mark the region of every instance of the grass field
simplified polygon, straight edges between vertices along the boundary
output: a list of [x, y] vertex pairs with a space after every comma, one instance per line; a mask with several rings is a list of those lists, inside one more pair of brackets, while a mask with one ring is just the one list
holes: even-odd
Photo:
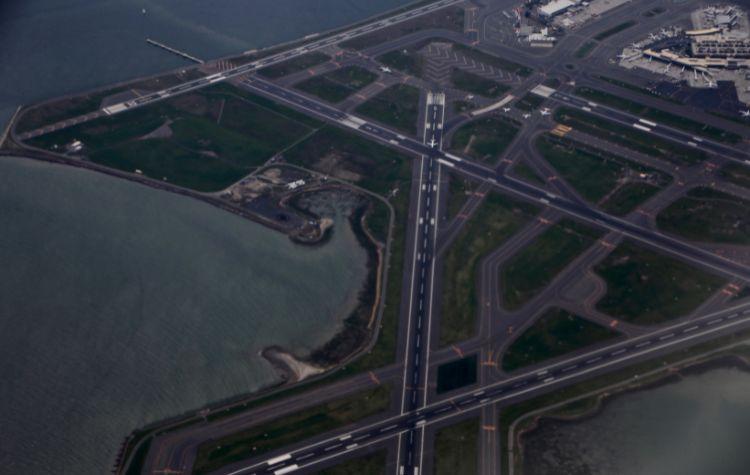
[[320, 76], [313, 77], [296, 84], [294, 87], [300, 90], [321, 98], [332, 103], [336, 103], [340, 102], [356, 92], [371, 84], [377, 79], [377, 75], [364, 68], [357, 66], [348, 66]]
[[693, 164], [704, 160], [708, 157], [701, 151], [642, 132], [635, 129], [602, 119], [582, 111], [566, 107], [560, 107], [554, 114], [556, 121], [572, 127], [580, 131], [648, 155], [675, 163], [682, 164]]
[[364, 456], [351, 459], [329, 468], [316, 472], [316, 475], [386, 475], [387, 453], [385, 450], [381, 450]]
[[55, 150], [76, 139], [84, 142], [84, 154], [93, 162], [128, 172], [139, 170], [143, 175], [200, 191], [213, 191], [220, 190], [244, 176], [292, 143], [313, 132], [320, 124], [282, 106], [271, 104], [266, 100], [222, 83], [222, 85], [198, 92], [179, 96], [157, 104], [82, 124], [34, 139], [32, 145]]
[[422, 78], [424, 70], [424, 59], [416, 50], [407, 48], [390, 51], [376, 58], [381, 63], [391, 68], [402, 72], [406, 74]]
[[476, 188], [476, 184], [465, 178], [455, 175], [450, 175], [449, 192], [446, 205], [446, 215], [448, 219], [452, 219], [456, 216], [467, 200]]
[[499, 83], [465, 71], [454, 67], [451, 72], [451, 81], [454, 87], [467, 92], [485, 97], [494, 98], [498, 97], [510, 90], [510, 87]]
[[205, 442], [199, 446], [193, 473], [202, 474], [218, 469], [228, 464], [247, 458], [258, 456], [289, 444], [355, 422], [388, 409], [391, 399], [392, 387], [384, 385], [322, 404], [216, 439]]
[[479, 454], [479, 418], [472, 418], [441, 429], [436, 432], [435, 441], [434, 475], [474, 475], [479, 473], [477, 462]]
[[532, 184], [539, 186], [545, 186], [546, 184], [545, 180], [537, 174], [525, 160], [521, 160], [512, 169], [515, 175], [525, 181]]
[[[392, 363], [395, 359], [396, 333], [401, 292], [411, 176], [411, 158], [353, 133], [328, 125], [315, 134], [286, 152], [284, 156], [290, 162], [355, 184], [387, 198], [395, 210], [393, 237], [391, 245], [391, 258], [387, 269], [388, 277], [385, 292], [386, 304], [384, 308], [379, 337], [371, 352], [350, 365], [350, 370], [371, 369]], [[375, 234], [381, 236], [385, 234], [386, 216], [380, 216], [378, 229], [372, 229]]]
[[605, 92], [587, 87], [576, 87], [575, 94], [586, 99], [648, 119], [664, 125], [683, 130], [690, 133], [707, 137], [714, 140], [731, 144], [737, 144], [743, 140], [740, 135], [681, 116], [677, 115]]
[[512, 257], [501, 269], [501, 282], [503, 303], [506, 308], [514, 310], [519, 308], [529, 301], [548, 285], [561, 271], [581, 253], [601, 237], [602, 233], [579, 223], [566, 219], [548, 228], [526, 247]]
[[657, 223], [660, 229], [692, 240], [719, 243], [746, 245], [750, 244], [750, 201], [719, 191], [709, 188], [702, 187], [692, 189], [684, 196], [659, 213], [657, 217]]
[[473, 384], [477, 381], [477, 355], [476, 354], [443, 364], [438, 367], [437, 378], [437, 385], [436, 392], [440, 394]]
[[588, 41], [577, 49], [575, 53], [575, 57], [579, 59], [583, 59], [587, 57], [594, 49], [598, 44], [597, 42], [593, 41]]
[[495, 162], [510, 144], [520, 129], [520, 125], [514, 121], [501, 117], [491, 116], [474, 120], [464, 125], [455, 132], [451, 140], [450, 151], [460, 155], [467, 155], [474, 159], [485, 162]]
[[596, 266], [595, 270], [607, 283], [607, 292], [597, 304], [597, 308], [604, 313], [640, 325], [658, 324], [687, 315], [726, 283], [723, 279], [675, 259], [639, 246], [630, 241], [625, 241], [612, 252], [603, 262]]
[[636, 25], [638, 23], [633, 20], [628, 20], [613, 27], [609, 29], [603, 31], [595, 35], [594, 37], [597, 41], [601, 41], [621, 32]]
[[587, 200], [600, 206], [603, 210], [616, 215], [625, 215], [671, 182], [671, 176], [656, 170], [639, 164], [599, 149], [594, 148], [572, 140], [557, 138], [547, 134], [537, 139], [535, 146], [543, 156], [571, 186]]
[[440, 325], [440, 345], [444, 346], [467, 339], [474, 334], [478, 307], [476, 286], [477, 274], [481, 258], [499, 246], [508, 238], [531, 220], [538, 210], [531, 205], [492, 192], [467, 223], [445, 255], [444, 260], [444, 290], [442, 298], [442, 309]]
[[551, 308], [542, 315], [509, 346], [502, 358], [502, 368], [506, 371], [513, 371], [528, 366], [540, 363], [596, 344], [617, 337], [620, 333], [584, 319], [561, 308]]
[[135, 89], [142, 91], [156, 91], [171, 87], [183, 82], [203, 77], [206, 75], [197, 69], [190, 68], [182, 71], [134, 81], [127, 84], [52, 101], [32, 107], [20, 115], [16, 127], [18, 134], [63, 120], [93, 112], [102, 106], [104, 99], [122, 92]]
[[750, 188], [750, 167], [745, 166], [734, 162], [730, 162], [721, 168], [720, 175], [721, 176], [728, 181], [734, 184], [745, 187]]
[[267, 78], [274, 79], [305, 70], [330, 60], [330, 56], [316, 51], [267, 67], [259, 70], [258, 74]]
[[377, 95], [360, 105], [356, 109], [357, 113], [382, 123], [393, 127], [409, 135], [417, 135], [417, 122], [419, 114], [419, 105], [420, 91], [415, 87], [403, 84], [397, 84], [386, 89]]

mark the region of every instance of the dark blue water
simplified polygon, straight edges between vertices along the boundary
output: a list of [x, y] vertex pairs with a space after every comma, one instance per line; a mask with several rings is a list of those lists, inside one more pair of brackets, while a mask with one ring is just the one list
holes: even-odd
[[0, 124], [4, 124], [18, 105], [31, 103], [189, 64], [184, 60], [146, 44], [145, 38], [150, 37], [179, 48], [205, 59], [228, 55], [301, 37], [314, 32], [343, 25], [407, 3], [403, 0], [228, 0], [218, 1], [196, 0], [1, 0], [0, 8]]

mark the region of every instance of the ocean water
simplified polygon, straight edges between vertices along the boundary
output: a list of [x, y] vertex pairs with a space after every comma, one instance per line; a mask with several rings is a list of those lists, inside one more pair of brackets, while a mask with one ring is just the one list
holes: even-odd
[[744, 475], [749, 473], [750, 457], [747, 446], [750, 435], [750, 374], [736, 369], [717, 369], [698, 375], [691, 375], [675, 383], [618, 397], [606, 405], [600, 414], [579, 422], [546, 422], [523, 441], [526, 445], [523, 475], [664, 475], [668, 474], [691, 475]]
[[63, 0], [1, 0], [0, 5], [0, 128], [4, 125], [19, 104], [28, 104], [190, 64], [185, 60], [147, 44], [144, 39], [149, 37], [186, 51], [203, 59], [215, 58], [302, 37], [310, 33], [343, 25], [409, 3], [404, 0]]
[[[337, 227], [329, 244], [311, 249], [292, 244], [285, 236], [191, 199], [82, 170], [10, 158], [0, 160], [0, 455], [0, 474], [107, 474], [123, 438], [137, 426], [199, 408], [207, 403], [254, 390], [276, 381], [276, 374], [257, 353], [265, 346], [275, 344], [303, 352], [328, 340], [354, 304], [366, 271], [366, 256], [347, 226]], [[297, 38], [319, 30], [339, 26], [406, 3], [402, 0], [16, 0], [4, 0], [0, 4], [0, 122], [3, 126], [16, 107], [186, 65], [185, 61], [145, 44], [149, 36], [207, 59]]]

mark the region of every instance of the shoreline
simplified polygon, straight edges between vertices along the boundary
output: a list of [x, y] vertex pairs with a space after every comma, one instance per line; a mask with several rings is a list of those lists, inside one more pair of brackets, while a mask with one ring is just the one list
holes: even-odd
[[[517, 464], [522, 468], [526, 455], [525, 439], [531, 437], [546, 425], [555, 424], [579, 424], [597, 417], [611, 404], [618, 399], [635, 393], [657, 389], [668, 385], [677, 383], [687, 377], [699, 375], [719, 369], [738, 369], [750, 374], [750, 358], [735, 353], [731, 354], [707, 355], [706, 359], [688, 363], [681, 367], [671, 368], [661, 374], [637, 383], [630, 383], [626, 382], [619, 387], [611, 390], [604, 390], [599, 393], [571, 400], [563, 405], [553, 408], [549, 411], [532, 416], [522, 428], [517, 429], [513, 435], [517, 452]], [[572, 411], [569, 415], [564, 413], [565, 409], [578, 403], [587, 404], [584, 408]]]
[[[381, 300], [385, 244], [378, 241], [367, 229], [367, 219], [374, 207], [373, 198], [355, 190], [334, 186], [313, 190], [307, 190], [303, 193], [312, 194], [333, 190], [348, 193], [352, 193], [362, 198], [363, 202], [354, 208], [348, 218], [325, 229], [323, 236], [330, 236], [336, 226], [348, 223], [360, 244], [367, 254], [367, 274], [357, 297], [357, 304], [341, 322], [342, 327], [326, 343], [312, 350], [308, 356], [300, 357], [290, 349], [274, 346], [263, 349], [262, 355], [279, 373], [283, 381], [281, 386], [288, 386], [314, 375], [325, 373], [357, 357], [373, 339], [373, 330]], [[315, 245], [323, 245], [328, 239], [323, 239]], [[304, 209], [303, 212], [313, 214], [310, 210]], [[326, 218], [315, 217], [322, 221]], [[304, 195], [300, 194], [294, 198], [298, 198]]]
[[[280, 347], [270, 347], [262, 349], [260, 354], [276, 371], [281, 380], [246, 394], [215, 401], [207, 401], [205, 405], [134, 429], [123, 440], [113, 465], [114, 473], [126, 473], [126, 462], [147, 444], [155, 434], [166, 432], [204, 420], [210, 415], [238, 409], [252, 401], [264, 398], [276, 392], [293, 388], [299, 383], [329, 375], [333, 370], [358, 356], [374, 342], [378, 329], [372, 324], [377, 318], [380, 305], [386, 243], [381, 243], [367, 229], [366, 220], [379, 197], [343, 183], [332, 183], [326, 186], [302, 191], [310, 194], [334, 190], [356, 194], [362, 198], [363, 203], [355, 208], [347, 220], [341, 220], [338, 224], [343, 225], [348, 221], [359, 243], [367, 254], [367, 272], [358, 296], [358, 302], [348, 316], [342, 320], [343, 327], [326, 343], [312, 351], [309, 357], [300, 358], [291, 351]], [[197, 192], [168, 183], [102, 166], [95, 163], [28, 148], [6, 148], [0, 149], [0, 160], [4, 157], [78, 168], [126, 180], [160, 190], [195, 199], [284, 234], [295, 244], [310, 247], [325, 245], [335, 225], [322, 229], [319, 240], [311, 241], [301, 240], [258, 215], [230, 204], [214, 196]], [[342, 351], [332, 351], [341, 344], [353, 341], [357, 343]], [[356, 318], [360, 314], [367, 314], [367, 319]]]
[[293, 354], [287, 351], [282, 347], [276, 345], [264, 348], [259, 354], [274, 367], [280, 375], [282, 380], [280, 385], [284, 386], [302, 381], [309, 377], [324, 373], [331, 368], [328, 368], [316, 366], [303, 360], [298, 358]]

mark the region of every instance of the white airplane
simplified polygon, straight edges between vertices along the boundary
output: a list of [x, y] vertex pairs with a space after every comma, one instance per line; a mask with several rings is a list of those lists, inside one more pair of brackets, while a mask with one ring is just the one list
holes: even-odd
[[431, 141], [427, 144], [432, 148], [435, 148], [438, 143], [433, 136]]
[[531, 117], [531, 114], [527, 113], [525, 113], [522, 115], [524, 119], [527, 119]]
[[540, 112], [542, 116], [546, 116], [551, 114], [549, 113], [551, 113], [549, 108], [542, 108]]
[[379, 68], [382, 72], [387, 73], [392, 73], [392, 69], [390, 67], [384, 66], [380, 66]]
[[504, 107], [502, 108], [503, 112], [508, 113], [511, 111], [511, 108], [507, 107]]
[[745, 111], [740, 111], [741, 116], [744, 117], [750, 117], [750, 110], [743, 110]]
[[710, 88], [716, 87], [717, 85], [716, 81], [709, 79], [707, 82], [707, 87]]

